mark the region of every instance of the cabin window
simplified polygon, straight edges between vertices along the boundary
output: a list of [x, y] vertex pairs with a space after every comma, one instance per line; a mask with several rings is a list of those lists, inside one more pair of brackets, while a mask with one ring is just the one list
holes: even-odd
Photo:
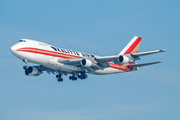
[[24, 40], [19, 40], [19, 42], [27, 42]]

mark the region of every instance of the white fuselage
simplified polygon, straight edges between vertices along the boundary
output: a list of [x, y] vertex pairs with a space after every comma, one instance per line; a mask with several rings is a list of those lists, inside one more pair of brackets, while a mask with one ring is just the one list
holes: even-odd
[[[17, 57], [22, 60], [26, 60], [29, 62], [42, 65], [48, 68], [56, 70], [64, 71], [68, 73], [71, 73], [75, 71], [82, 71], [82, 69], [80, 67], [76, 66], [63, 64], [57, 61], [60, 59], [66, 59], [85, 58], [92, 58], [95, 56], [93, 55], [92, 55], [80, 52], [58, 48], [51, 45], [46, 44], [41, 42], [27, 39], [23, 39], [18, 43], [16, 44], [11, 47], [11, 52]], [[123, 72], [127, 71], [131, 71], [124, 66], [111, 63], [108, 64], [113, 64], [113, 65], [109, 67], [102, 70], [97, 70], [89, 72], [89, 73], [94, 74], [107, 74]]]

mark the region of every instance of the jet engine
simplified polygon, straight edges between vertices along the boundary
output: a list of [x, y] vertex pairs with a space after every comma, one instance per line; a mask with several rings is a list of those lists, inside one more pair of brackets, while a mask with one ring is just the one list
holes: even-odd
[[92, 61], [88, 59], [82, 59], [81, 64], [81, 65], [85, 67], [89, 67], [93, 65]]
[[134, 61], [128, 57], [124, 55], [120, 55], [118, 59], [119, 62], [122, 63], [133, 63]]
[[43, 73], [39, 70], [38, 69], [36, 66], [31, 66], [26, 69], [25, 70], [25, 75], [30, 76], [37, 76]]

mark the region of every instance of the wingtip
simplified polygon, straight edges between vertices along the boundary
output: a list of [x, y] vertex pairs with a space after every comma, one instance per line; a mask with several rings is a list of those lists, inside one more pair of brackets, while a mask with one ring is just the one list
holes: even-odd
[[166, 52], [168, 50], [162, 49], [158, 51], [162, 52]]

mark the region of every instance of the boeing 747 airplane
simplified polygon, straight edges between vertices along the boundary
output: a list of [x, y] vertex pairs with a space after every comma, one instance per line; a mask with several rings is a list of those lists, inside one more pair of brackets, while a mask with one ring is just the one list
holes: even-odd
[[[100, 56], [69, 50], [60, 48], [41, 42], [33, 40], [27, 39], [21, 39], [17, 44], [13, 45], [10, 49], [13, 54], [18, 58], [22, 60], [25, 64], [23, 67], [24, 71], [25, 71], [25, 75], [30, 76], [37, 76], [41, 74], [45, 71], [50, 74], [51, 73], [55, 74], [57, 79], [58, 79], [58, 82], [62, 82], [63, 80], [62, 76], [70, 74], [69, 79], [71, 80], [84, 79], [88, 78], [87, 73], [91, 74], [102, 75], [115, 73], [128, 72], [138, 70], [140, 66], [141, 67], [154, 64], [161, 63], [161, 61], [137, 64], [135, 60], [140, 60], [140, 57], [143, 56], [167, 51], [162, 49], [160, 50], [151, 51], [138, 53], [139, 48], [141, 41], [141, 37], [139, 37], [135, 36], [118, 55], [108, 56]], [[39, 65], [31, 66], [27, 66], [27, 62], [38, 64]]]

